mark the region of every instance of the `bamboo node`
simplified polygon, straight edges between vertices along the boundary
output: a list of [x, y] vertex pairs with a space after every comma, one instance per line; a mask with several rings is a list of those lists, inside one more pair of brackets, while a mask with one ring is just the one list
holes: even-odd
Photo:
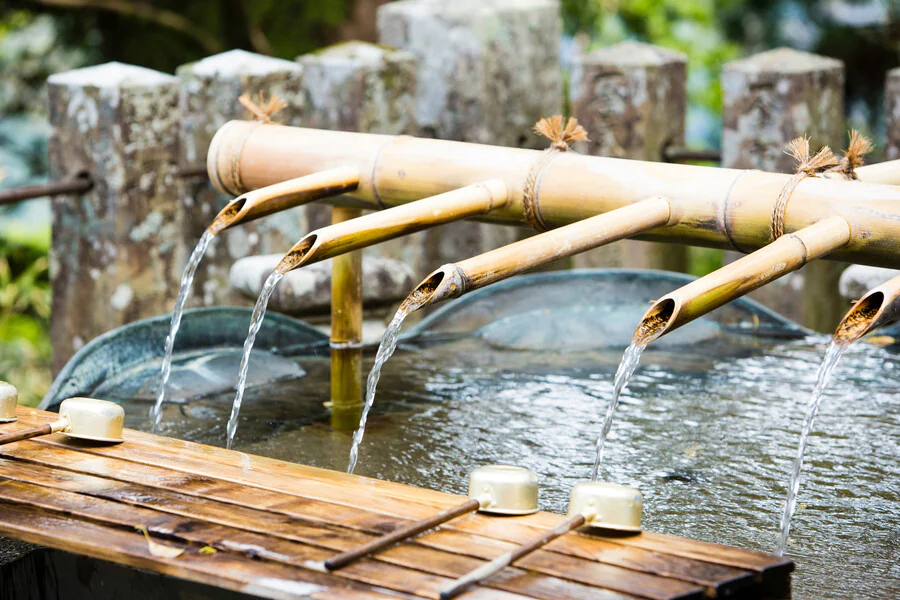
[[815, 155], [811, 155], [809, 138], [805, 135], [792, 140], [783, 151], [794, 158], [797, 162], [795, 174], [787, 181], [779, 193], [774, 206], [770, 228], [770, 235], [773, 242], [784, 235], [784, 219], [787, 205], [791, 195], [801, 181], [808, 177], [816, 177], [836, 166], [838, 162], [829, 146], [822, 147]]
[[551, 146], [544, 151], [539, 158], [532, 166], [526, 178], [523, 190], [523, 205], [525, 218], [533, 228], [540, 232], [547, 232], [549, 228], [542, 218], [538, 208], [539, 182], [544, 170], [559, 153], [569, 151], [571, 143], [578, 141], [589, 141], [587, 131], [578, 123], [577, 119], [570, 117], [564, 124], [562, 114], [540, 119], [534, 126], [534, 132], [551, 140]]
[[853, 128], [849, 133], [849, 141], [848, 146], [843, 152], [843, 156], [836, 165], [827, 171], [840, 173], [846, 180], [858, 180], [855, 170], [865, 164], [865, 156], [871, 152], [874, 148], [872, 141]]
[[255, 119], [267, 124], [272, 123], [272, 115], [287, 107], [287, 103], [276, 94], [272, 94], [267, 101], [265, 92], [261, 90], [258, 94], [258, 102], [254, 102], [249, 93], [242, 94], [238, 99], [239, 103], [247, 109]]

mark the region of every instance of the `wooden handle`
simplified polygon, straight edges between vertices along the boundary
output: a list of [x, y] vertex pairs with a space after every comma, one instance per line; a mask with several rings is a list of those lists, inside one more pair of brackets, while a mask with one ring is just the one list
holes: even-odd
[[432, 516], [396, 530], [359, 547], [342, 553], [323, 562], [327, 570], [335, 570], [343, 567], [365, 556], [379, 551], [437, 526], [459, 516], [478, 510], [480, 506], [479, 500], [471, 498], [465, 502]]
[[52, 425], [50, 424], [40, 426], [3, 435], [0, 435], [0, 445], [6, 444], [29, 439], [40, 436], [49, 434], [53, 432]]
[[440, 600], [449, 600], [454, 598], [470, 586], [496, 574], [519, 559], [546, 545], [553, 540], [584, 524], [586, 520], [584, 515], [578, 514], [567, 519], [552, 529], [524, 544], [504, 554], [461, 577], [440, 592]]

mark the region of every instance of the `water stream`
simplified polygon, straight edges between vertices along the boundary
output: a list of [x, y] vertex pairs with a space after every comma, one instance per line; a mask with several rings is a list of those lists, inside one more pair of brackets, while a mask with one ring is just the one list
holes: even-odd
[[227, 425], [227, 448], [231, 450], [238, 425], [238, 420], [247, 379], [250, 361], [250, 357], [256, 337], [262, 325], [269, 300], [276, 286], [285, 275], [275, 270], [266, 280], [254, 308], [247, 338], [244, 343], [235, 394], [229, 419]]
[[162, 407], [165, 401], [166, 387], [170, 377], [173, 351], [175, 341], [181, 322], [183, 313], [196, 271], [214, 235], [210, 230], [206, 230], [201, 237], [193, 251], [183, 272], [179, 291], [172, 314], [170, 328], [166, 341], [165, 352], [161, 369], [161, 379], [155, 405], [151, 410], [150, 415], [152, 423], [152, 432], [157, 434], [162, 413]]
[[802, 425], [798, 450], [794, 461], [789, 484], [787, 500], [781, 521], [779, 539], [776, 552], [780, 557], [786, 550], [789, 538], [791, 519], [796, 508], [804, 456], [808, 444], [811, 431], [823, 397], [824, 392], [839, 361], [847, 346], [839, 344], [832, 340], [829, 344], [823, 361], [818, 370], [816, 384]]
[[621, 394], [631, 378], [639, 364], [642, 353], [647, 346], [647, 342], [632, 341], [626, 350], [615, 374], [613, 394], [606, 411], [600, 435], [596, 443], [596, 453], [591, 476], [592, 481], [598, 480], [600, 466], [602, 462], [605, 442], [611, 427], [614, 414]]
[[376, 388], [384, 365], [396, 350], [402, 325], [407, 316], [426, 304], [431, 294], [417, 289], [404, 300], [389, 324], [384, 334], [377, 351], [374, 364], [367, 378], [365, 402], [358, 427], [353, 437], [347, 470], [348, 473], [353, 473], [358, 462], [359, 448], [364, 436], [369, 413], [374, 403]]

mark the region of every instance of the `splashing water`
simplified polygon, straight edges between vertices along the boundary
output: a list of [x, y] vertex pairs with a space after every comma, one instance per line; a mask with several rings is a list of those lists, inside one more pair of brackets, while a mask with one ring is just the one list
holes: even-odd
[[843, 353], [848, 346], [839, 344], [832, 340], [829, 344], [823, 361], [819, 368], [815, 386], [802, 426], [799, 446], [797, 455], [794, 461], [788, 491], [788, 496], [781, 522], [779, 539], [776, 554], [782, 557], [786, 550], [790, 531], [790, 522], [796, 507], [800, 483], [803, 460], [808, 441], [824, 392]]
[[406, 317], [426, 304], [432, 295], [427, 291], [421, 291], [417, 289], [405, 299], [392, 319], [385, 332], [378, 348], [374, 364], [368, 376], [365, 401], [358, 428], [354, 434], [350, 454], [347, 473], [353, 473], [358, 461], [359, 447], [364, 436], [368, 415], [374, 403], [376, 388], [384, 365], [393, 354], [398, 344], [400, 330]]
[[238, 419], [247, 379], [249, 368], [250, 355], [258, 333], [262, 325], [265, 315], [268, 302], [276, 286], [284, 276], [282, 272], [275, 271], [267, 278], [254, 308], [248, 335], [244, 343], [238, 378], [236, 385], [236, 393], [233, 401], [231, 413], [227, 425], [227, 449], [232, 448], [238, 424]]
[[166, 339], [165, 351], [161, 371], [161, 381], [156, 402], [150, 413], [152, 424], [151, 431], [156, 434], [160, 424], [166, 389], [170, 377], [172, 358], [175, 340], [180, 326], [184, 309], [196, 271], [209, 245], [215, 234], [207, 229], [195, 247], [182, 274], [179, 293], [176, 300], [172, 315], [169, 333]]
[[602, 462], [605, 442], [611, 427], [614, 414], [621, 394], [634, 373], [640, 361], [641, 355], [647, 346], [647, 342], [633, 341], [626, 350], [618, 367], [614, 380], [614, 388], [613, 395], [608, 405], [600, 435], [596, 443], [596, 455], [592, 470], [591, 481], [597, 481], [599, 474], [599, 468]]

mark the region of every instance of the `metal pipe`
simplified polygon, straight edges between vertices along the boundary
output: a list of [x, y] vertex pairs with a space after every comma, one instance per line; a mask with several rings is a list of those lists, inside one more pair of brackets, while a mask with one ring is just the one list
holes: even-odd
[[[336, 257], [332, 263], [331, 300], [331, 428], [341, 431], [353, 430], [357, 427], [362, 410], [363, 402], [362, 332], [363, 322], [362, 277], [362, 253], [358, 250]], [[363, 212], [357, 208], [333, 207], [332, 212], [332, 223], [336, 225], [359, 218]]]
[[507, 203], [508, 193], [506, 185], [502, 180], [493, 179], [487, 181], [390, 209], [370, 214], [313, 231], [296, 243], [276, 267], [276, 271], [285, 273], [305, 265], [432, 227], [501, 209]]
[[823, 220], [793, 233], [787, 234], [763, 248], [683, 287], [657, 300], [645, 314], [633, 338], [636, 343], [645, 345], [665, 334], [743, 295], [800, 268], [809, 262], [845, 246], [852, 237], [851, 228], [843, 217], [834, 216]]
[[[289, 178], [343, 165], [355, 165], [361, 174], [358, 189], [352, 194], [362, 205], [376, 209], [399, 205], [496, 177], [506, 181], [511, 196], [506, 206], [478, 218], [485, 221], [512, 224], [527, 222], [523, 202], [523, 184], [543, 155], [538, 151], [438, 140], [307, 129], [234, 121], [225, 125], [217, 134], [208, 157], [211, 178], [221, 190], [239, 193]], [[669, 198], [677, 224], [644, 232], [638, 238], [730, 249], [747, 253], [770, 244], [769, 226], [777, 197], [791, 175], [700, 166], [659, 163], [581, 155], [569, 152], [560, 153], [544, 168], [538, 182], [534, 208], [543, 221], [554, 227], [577, 221], [657, 195]], [[851, 238], [846, 246], [829, 255], [828, 259], [894, 268], [900, 255], [900, 187], [816, 177], [803, 179], [792, 194], [785, 215], [786, 231], [796, 231], [831, 216], [841, 216], [851, 225]]]
[[42, 197], [69, 194], [82, 194], [91, 190], [94, 185], [91, 175], [85, 171], [56, 182], [50, 182], [43, 184], [0, 190], [0, 205], [5, 205]]
[[665, 198], [652, 198], [531, 237], [459, 262], [444, 265], [435, 271], [415, 289], [423, 295], [428, 296], [426, 306], [447, 300], [562, 258], [570, 256], [662, 226], [673, 225], [670, 204]]
[[834, 334], [834, 341], [840, 345], [847, 345], [856, 341], [869, 332], [877, 328], [900, 320], [900, 276], [897, 276], [871, 290], [856, 302], [851, 310], [843, 317]]
[[355, 190], [360, 180], [359, 171], [353, 167], [337, 167], [269, 185], [243, 194], [233, 200], [218, 214], [208, 228], [214, 235], [231, 227], [288, 209], [332, 196]]

